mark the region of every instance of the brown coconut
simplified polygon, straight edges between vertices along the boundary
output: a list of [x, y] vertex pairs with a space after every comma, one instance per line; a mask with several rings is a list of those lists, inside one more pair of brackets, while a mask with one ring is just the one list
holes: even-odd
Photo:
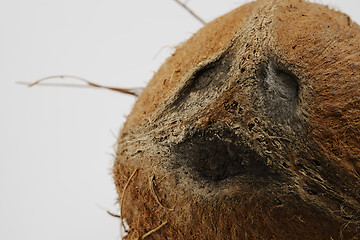
[[116, 159], [113, 170], [114, 178], [119, 196], [122, 217], [130, 227], [125, 239], [359, 239], [360, 229], [360, 28], [346, 15], [324, 6], [300, 0], [259, 0], [247, 4], [211, 22], [176, 49], [175, 53], [163, 64], [138, 99], [120, 134]]

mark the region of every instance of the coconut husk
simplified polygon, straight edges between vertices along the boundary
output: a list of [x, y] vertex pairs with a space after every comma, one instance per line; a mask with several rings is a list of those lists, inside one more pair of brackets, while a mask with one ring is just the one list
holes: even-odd
[[179, 45], [174, 53], [160, 68], [138, 99], [120, 134], [113, 172], [121, 209], [121, 217], [130, 226], [126, 239], [358, 239], [360, 232], [360, 28], [346, 15], [322, 5], [299, 0], [259, 0], [244, 5], [209, 23], [185, 42]]

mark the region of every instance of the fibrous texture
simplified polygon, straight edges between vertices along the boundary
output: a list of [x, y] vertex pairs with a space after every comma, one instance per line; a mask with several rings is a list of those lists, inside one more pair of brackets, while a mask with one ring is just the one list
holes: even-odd
[[184, 43], [178, 46], [175, 52], [162, 66], [139, 97], [120, 134], [116, 159], [113, 170], [123, 217], [130, 226], [126, 239], [249, 239], [358, 239], [360, 233], [360, 28], [347, 16], [323, 6], [299, 0], [259, 0], [240, 7], [208, 24]]

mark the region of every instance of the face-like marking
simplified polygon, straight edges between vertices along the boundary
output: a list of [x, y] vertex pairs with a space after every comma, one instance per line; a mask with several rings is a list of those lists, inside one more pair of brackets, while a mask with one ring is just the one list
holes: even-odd
[[293, 118], [296, 113], [298, 98], [299, 87], [297, 78], [295, 75], [280, 68], [273, 62], [271, 62], [261, 68], [259, 76], [261, 80], [261, 85], [265, 99], [265, 109], [269, 115], [271, 115], [274, 120], [281, 123], [285, 123]]
[[207, 129], [207, 130], [194, 133], [194, 135], [187, 137], [185, 141], [177, 145], [173, 150], [178, 154], [177, 159], [181, 160], [180, 164], [183, 166], [187, 166], [193, 177], [202, 178], [211, 181], [220, 181], [237, 177], [248, 176], [259, 178], [267, 178], [270, 174], [266, 166], [266, 161], [250, 148], [243, 143], [236, 135], [232, 135], [230, 131], [226, 131], [220, 132], [215, 129]]
[[360, 230], [360, 118], [360, 28], [349, 20], [347, 16], [323, 6], [298, 0], [260, 0], [243, 6], [208, 24], [185, 43], [181, 45], [159, 70], [139, 98], [119, 137], [117, 156], [113, 171], [122, 210], [122, 217], [131, 226], [126, 239], [137, 239], [150, 232], [149, 238], [164, 239], [355, 239]]

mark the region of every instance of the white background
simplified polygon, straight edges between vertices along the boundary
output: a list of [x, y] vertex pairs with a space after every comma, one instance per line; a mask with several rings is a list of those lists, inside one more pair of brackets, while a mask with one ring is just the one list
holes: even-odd
[[[106, 239], [115, 240], [120, 238], [119, 220], [108, 215], [104, 209], [117, 213], [115, 186], [112, 182], [111, 169], [116, 137], [136, 98], [107, 90], [52, 87], [39, 87], [29, 88], [15, 83], [19, 81], [34, 81], [50, 75], [73, 74], [101, 84], [122, 87], [135, 87], [144, 86], [162, 62], [173, 51], [172, 47], [190, 37], [201, 25], [172, 0], [97, 0], [0, 0], [0, 223], [0, 239], [5, 240], [35, 239], [39, 240], [76, 239]], [[209, 21], [244, 3], [239, 0], [192, 0], [187, 4], [200, 16]], [[359, 1], [352, 0], [332, 1], [321, 1], [349, 14], [356, 22], [360, 22]]]

